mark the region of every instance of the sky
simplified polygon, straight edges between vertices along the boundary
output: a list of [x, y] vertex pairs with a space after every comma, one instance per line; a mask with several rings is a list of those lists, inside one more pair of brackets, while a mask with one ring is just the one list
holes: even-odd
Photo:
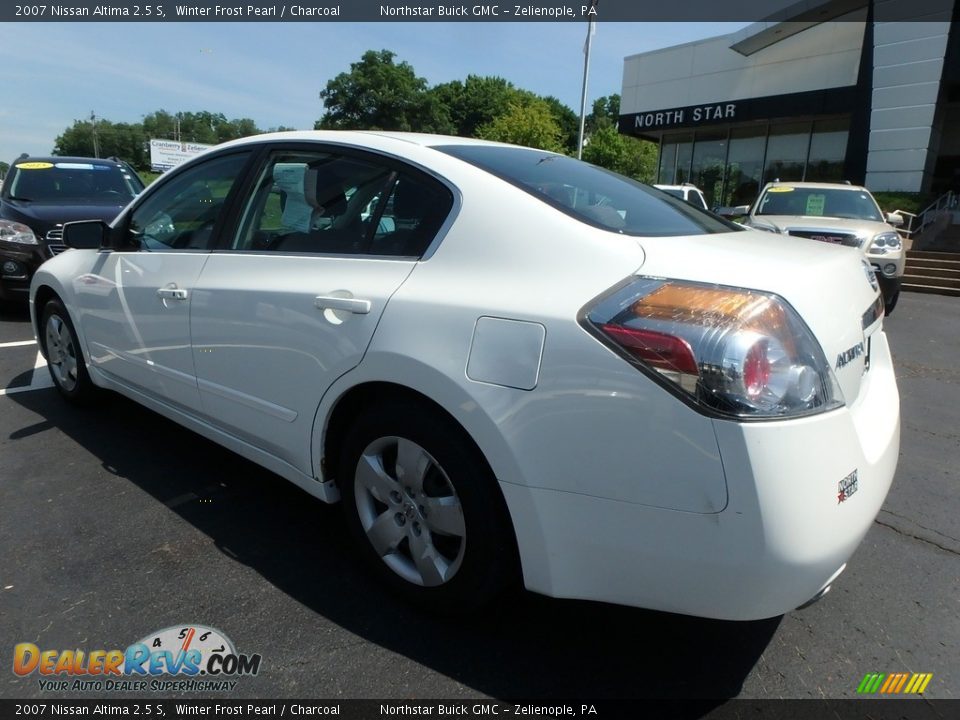
[[[538, 94], [555, 96], [579, 114], [586, 23], [427, 23], [405, 22], [381, 23], [0, 23], [0, 66], [4, 67], [0, 122], [0, 160], [10, 162], [21, 153], [49, 154], [56, 138], [77, 119], [88, 119], [91, 113], [113, 122], [137, 122], [154, 110], [219, 112], [230, 118], [250, 117], [263, 129], [280, 126], [310, 129], [323, 112], [319, 91], [367, 50], [390, 49], [432, 85], [463, 78], [470, 74], [499, 76]], [[587, 106], [594, 98], [620, 92], [624, 56], [736, 31], [746, 23], [599, 23], [593, 40]]]

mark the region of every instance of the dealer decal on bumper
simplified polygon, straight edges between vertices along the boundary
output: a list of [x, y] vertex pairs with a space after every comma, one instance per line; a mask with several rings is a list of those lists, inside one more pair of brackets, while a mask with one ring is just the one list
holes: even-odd
[[858, 471], [856, 469], [838, 483], [838, 504], [843, 502], [857, 492], [858, 488]]

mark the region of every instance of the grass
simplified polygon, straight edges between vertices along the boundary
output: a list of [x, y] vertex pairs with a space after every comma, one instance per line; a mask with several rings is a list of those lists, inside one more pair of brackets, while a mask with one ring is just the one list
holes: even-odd
[[881, 208], [886, 212], [892, 212], [896, 210], [902, 210], [910, 213], [917, 214], [937, 198], [927, 193], [897, 192], [873, 192], [872, 194]]

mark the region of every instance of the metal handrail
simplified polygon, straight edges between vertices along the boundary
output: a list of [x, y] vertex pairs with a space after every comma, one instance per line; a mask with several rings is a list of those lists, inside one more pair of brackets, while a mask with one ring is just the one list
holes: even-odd
[[[908, 237], [921, 232], [938, 219], [943, 213], [957, 209], [960, 197], [952, 190], [945, 193], [923, 210], [916, 214], [901, 210], [894, 211], [894, 213], [910, 218], [906, 229], [901, 228], [899, 232]], [[914, 228], [914, 223], [919, 219], [919, 225]]]

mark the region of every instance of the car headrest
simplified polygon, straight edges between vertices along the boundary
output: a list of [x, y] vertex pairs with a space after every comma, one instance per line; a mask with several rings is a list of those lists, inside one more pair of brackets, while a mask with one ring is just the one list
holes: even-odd
[[337, 216], [343, 214], [346, 210], [347, 202], [340, 179], [325, 172], [321, 169], [313, 168], [308, 168], [304, 175], [304, 195], [306, 202], [323, 216]]

